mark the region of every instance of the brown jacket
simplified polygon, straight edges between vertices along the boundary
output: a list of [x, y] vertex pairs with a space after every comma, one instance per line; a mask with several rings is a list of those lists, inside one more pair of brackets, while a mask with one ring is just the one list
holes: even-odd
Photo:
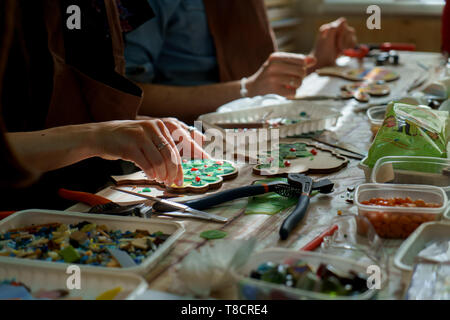
[[[11, 151], [5, 136], [4, 133], [4, 127], [0, 116], [0, 166], [1, 170], [0, 177], [0, 189], [14, 187], [19, 187], [31, 182], [32, 178], [32, 175], [20, 165], [17, 159]], [[1, 98], [3, 76], [7, 62], [8, 52], [13, 36], [12, 27], [14, 23], [16, 5], [12, 2], [16, 0], [0, 0], [0, 50], [0, 76], [0, 96]]]
[[270, 26], [266, 11], [265, 5], [263, 0], [203, 0], [211, 33], [214, 40], [219, 68], [220, 78], [222, 82], [237, 80], [255, 73], [267, 59], [271, 53], [277, 50], [273, 32]]
[[[18, 131], [27, 131], [66, 125], [113, 120], [132, 119], [136, 117], [142, 98], [142, 90], [123, 76], [124, 72], [123, 43], [118, 11], [114, 0], [96, 1], [104, 4], [105, 14], [101, 13], [101, 29], [105, 28], [108, 32], [100, 35], [103, 46], [97, 45], [85, 28], [79, 34], [75, 33], [67, 34], [64, 3], [73, 1], [63, 0], [22, 0], [21, 14], [31, 3], [41, 9], [45, 18], [40, 15], [42, 26], [39, 30], [46, 29], [44, 39], [48, 38], [48, 47], [43, 45], [46, 55], [50, 51], [51, 68], [40, 68], [49, 74], [50, 83], [49, 87], [50, 103], [43, 103], [39, 100], [30, 100], [34, 103], [26, 110], [40, 109], [44, 117], [43, 121], [38, 121], [35, 127], [28, 126], [26, 121], [17, 126]], [[111, 174], [121, 174], [122, 164], [116, 161], [106, 161], [94, 158], [66, 168], [47, 173], [31, 188], [12, 190], [4, 190], [0, 210], [17, 210], [30, 207], [54, 209], [67, 208], [70, 204], [63, 201], [57, 196], [57, 191], [60, 187], [76, 190], [95, 192], [107, 182]], [[25, 176], [13, 155], [7, 151], [7, 144], [0, 124], [0, 164], [4, 170], [8, 170], [7, 174], [1, 173], [0, 184], [12, 187], [14, 182]], [[30, 114], [24, 114], [25, 107], [16, 101], [17, 95], [27, 95], [27, 88], [15, 86], [13, 92], [8, 92], [9, 104], [3, 104], [4, 112], [12, 109], [16, 111], [6, 122], [7, 127], [23, 114], [30, 118]], [[108, 62], [97, 68], [97, 64], [89, 59], [93, 55], [99, 61], [104, 60]], [[16, 65], [8, 62], [9, 74], [14, 74]], [[0, 0], [0, 3], [5, 2], [17, 4], [20, 0]], [[79, 0], [80, 5], [89, 5], [89, 1]], [[86, 37], [90, 39], [89, 45], [84, 45]], [[2, 80], [2, 86], [11, 82]], [[104, 32], [95, 28], [94, 33]], [[7, 52], [6, 48], [2, 47], [2, 53]], [[29, 73], [22, 73], [24, 79]], [[91, 20], [96, 22], [97, 15]], [[9, 168], [18, 170], [9, 172]]]
[[[142, 92], [140, 88], [123, 76], [125, 72], [124, 45], [119, 16], [115, 0], [104, 0], [107, 14], [112, 46], [112, 53], [114, 57], [116, 83], [120, 83], [121, 88], [115, 88], [90, 77], [75, 67], [66, 63], [66, 56], [63, 30], [65, 23], [61, 14], [60, 1], [46, 0], [44, 1], [50, 52], [53, 56], [54, 66], [54, 88], [46, 123], [47, 127], [114, 120], [130, 120], [135, 119], [142, 101]], [[95, 50], [95, 48], [86, 48], [86, 50]], [[126, 86], [127, 90], [123, 90]]]

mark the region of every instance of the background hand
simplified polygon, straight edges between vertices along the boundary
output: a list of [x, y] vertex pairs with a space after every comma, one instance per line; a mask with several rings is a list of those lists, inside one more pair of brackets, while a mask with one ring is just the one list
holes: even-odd
[[277, 52], [272, 54], [259, 70], [252, 76], [248, 79], [247, 86], [248, 93], [251, 97], [259, 95], [263, 95], [272, 93], [287, 97], [295, 97], [296, 89], [301, 86], [304, 77], [306, 76], [308, 67], [312, 67], [316, 62], [315, 58], [298, 54], [279, 52]]
[[340, 18], [332, 22], [321, 26], [316, 41], [314, 48], [311, 54], [317, 59], [317, 63], [314, 67], [314, 69], [335, 65], [336, 60], [343, 52], [346, 49], [354, 48], [357, 44], [357, 39], [355, 29], [349, 26], [345, 18]]

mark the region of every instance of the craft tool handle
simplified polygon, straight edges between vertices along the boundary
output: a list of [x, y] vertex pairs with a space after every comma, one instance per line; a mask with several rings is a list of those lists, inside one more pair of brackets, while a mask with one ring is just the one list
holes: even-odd
[[228, 190], [218, 193], [196, 200], [192, 200], [185, 203], [184, 204], [194, 209], [203, 210], [225, 202], [231, 201], [236, 199], [264, 194], [272, 191], [273, 184], [263, 184], [259, 185], [252, 185]]
[[96, 195], [88, 193], [68, 190], [66, 189], [59, 189], [58, 194], [61, 198], [78, 202], [81, 202], [89, 205], [92, 207], [99, 205], [104, 205], [109, 203], [112, 202], [112, 201], [103, 197]]
[[380, 50], [385, 51], [395, 50], [400, 51], [414, 51], [416, 50], [416, 46], [414, 44], [406, 43], [393, 43], [387, 42], [380, 45]]
[[314, 250], [318, 247], [320, 246], [324, 239], [324, 238], [332, 235], [338, 230], [338, 226], [337, 225], [333, 225], [333, 226], [329, 228], [322, 233], [302, 248], [300, 249], [303, 251], [310, 251]]
[[305, 194], [302, 194], [297, 205], [294, 210], [284, 221], [281, 227], [279, 232], [281, 240], [286, 240], [291, 232], [299, 223], [304, 217], [306, 213], [307, 209], [309, 205], [310, 199], [309, 195]]
[[4, 212], [0, 212], [0, 220], [2, 220], [10, 216], [16, 212], [17, 211], [6, 211]]
[[368, 46], [364, 45], [361, 45], [357, 48], [347, 49], [343, 52], [345, 56], [356, 58], [363, 58], [368, 54], [370, 50]]

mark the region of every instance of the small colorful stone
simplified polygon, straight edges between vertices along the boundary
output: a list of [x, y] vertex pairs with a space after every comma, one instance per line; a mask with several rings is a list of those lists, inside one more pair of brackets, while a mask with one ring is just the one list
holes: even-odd
[[59, 253], [62, 258], [63, 256], [64, 262], [68, 263], [72, 263], [77, 261], [80, 260], [81, 256], [80, 255], [72, 246], [67, 246], [63, 251], [62, 249]]
[[191, 172], [195, 172], [198, 171], [198, 168], [191, 168]]
[[228, 235], [227, 232], [220, 230], [207, 230], [209, 231], [205, 231], [200, 234], [200, 237], [205, 239], [208, 240], [213, 240], [225, 238]]
[[285, 161], [284, 163], [285, 167], [290, 167], [291, 166], [291, 162], [289, 161]]
[[310, 151], [311, 154], [315, 156], [316, 154], [317, 156], [317, 150], [313, 149]]
[[297, 151], [296, 148], [291, 148], [290, 151], [292, 152], [296, 152]]
[[195, 179], [196, 182], [201, 182], [201, 179], [198, 175]]
[[117, 287], [117, 288], [110, 290], [107, 291], [101, 294], [97, 297], [96, 296], [96, 300], [114, 300], [117, 296], [123, 289], [121, 287]]

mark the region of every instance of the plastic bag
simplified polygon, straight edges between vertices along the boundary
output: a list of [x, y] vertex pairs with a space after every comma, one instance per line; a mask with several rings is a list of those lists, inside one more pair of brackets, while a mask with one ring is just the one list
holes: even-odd
[[442, 158], [447, 158], [448, 128], [447, 124], [449, 113], [446, 111], [436, 111], [425, 107], [391, 102], [386, 111], [385, 119], [369, 151], [368, 156], [363, 163], [372, 169], [378, 159], [387, 156], [422, 156]]
[[178, 265], [176, 274], [177, 280], [173, 288], [177, 293], [185, 295], [187, 294], [202, 298], [206, 298], [213, 292], [219, 291], [234, 283], [231, 271], [235, 268], [239, 268], [245, 264], [256, 246], [256, 239], [252, 238], [248, 240], [220, 240], [215, 242], [210, 246], [204, 246], [199, 250], [194, 250]]

